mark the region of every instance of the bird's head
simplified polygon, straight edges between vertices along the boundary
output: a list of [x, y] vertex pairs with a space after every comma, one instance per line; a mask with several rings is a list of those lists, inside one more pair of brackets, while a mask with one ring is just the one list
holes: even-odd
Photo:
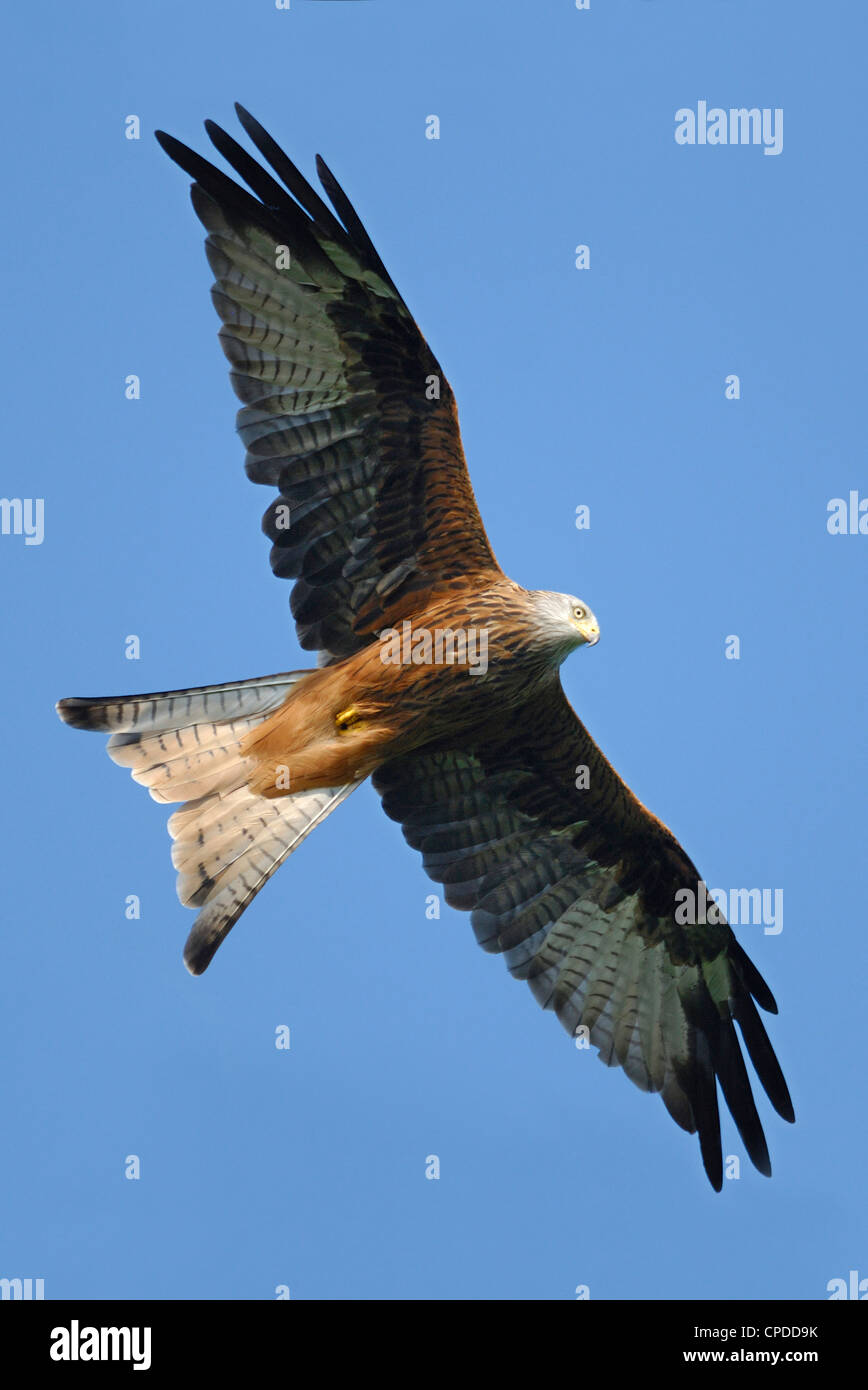
[[573, 595], [544, 591], [534, 591], [533, 596], [537, 612], [543, 624], [543, 640], [560, 662], [569, 652], [582, 645], [594, 645], [599, 641], [600, 629], [592, 610], [580, 599]]

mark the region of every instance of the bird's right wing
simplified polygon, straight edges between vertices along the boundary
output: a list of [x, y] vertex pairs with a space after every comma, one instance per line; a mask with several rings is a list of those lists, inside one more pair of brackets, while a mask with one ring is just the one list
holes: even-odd
[[582, 726], [556, 680], [549, 691], [467, 739], [391, 760], [373, 774], [386, 814], [401, 822], [406, 840], [421, 852], [427, 874], [444, 885], [447, 904], [470, 911], [476, 937], [486, 951], [502, 953], [512, 975], [527, 980], [537, 1000], [573, 1034], [583, 1027], [606, 1065], [620, 1065], [637, 1087], [660, 1094], [672, 1118], [689, 1133], [698, 1131], [704, 1167], [715, 1189], [722, 1187], [722, 1152], [717, 1097], [718, 1082], [753, 1164], [766, 1175], [771, 1173], [768, 1151], [734, 1024], [738, 1025], [752, 1063], [775, 1109], [788, 1121], [794, 1118], [789, 1092], [755, 1005], [777, 1013], [771, 992], [722, 917], [701, 925], [681, 925], [676, 914], [681, 890], [702, 893], [698, 871], [668, 829], [634, 797]]
[[223, 324], [220, 339], [231, 366], [231, 381], [244, 406], [237, 417], [250, 479], [279, 489], [262, 523], [273, 544], [270, 563], [278, 576], [296, 579], [290, 603], [302, 647], [321, 651], [321, 661], [345, 657], [367, 644], [378, 631], [423, 606], [432, 592], [479, 586], [501, 576], [478, 511], [464, 458], [453, 393], [343, 190], [320, 159], [318, 172], [335, 211], [328, 207], [262, 127], [239, 106], [239, 120], [277, 179], [213, 122], [205, 123], [209, 136], [253, 194], [173, 137], [156, 132], [163, 149], [194, 178], [192, 204], [208, 232], [205, 248], [216, 279], [212, 295]]

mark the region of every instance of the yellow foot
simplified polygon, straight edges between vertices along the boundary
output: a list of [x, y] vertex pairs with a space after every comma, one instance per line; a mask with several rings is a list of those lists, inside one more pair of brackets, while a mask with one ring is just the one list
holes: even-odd
[[357, 728], [364, 727], [364, 722], [361, 718], [360, 712], [354, 705], [337, 714], [335, 718], [335, 724], [340, 732], [346, 732], [353, 728]]

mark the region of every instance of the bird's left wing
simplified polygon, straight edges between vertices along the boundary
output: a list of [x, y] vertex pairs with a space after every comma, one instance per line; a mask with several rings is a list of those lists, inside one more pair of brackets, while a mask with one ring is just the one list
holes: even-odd
[[424, 605], [429, 592], [474, 586], [502, 577], [480, 518], [466, 466], [452, 390], [347, 197], [321, 159], [316, 163], [331, 209], [254, 118], [236, 106], [243, 127], [277, 178], [214, 122], [205, 122], [209, 137], [252, 193], [172, 136], [156, 132], [163, 149], [193, 178], [193, 206], [208, 232], [206, 248], [215, 279], [212, 295], [223, 325], [219, 337], [231, 365], [231, 382], [243, 405], [236, 423], [247, 450], [246, 467], [250, 479], [279, 489], [262, 523], [273, 544], [270, 561], [277, 576], [294, 579], [291, 606], [301, 644], [329, 662], [360, 650], [381, 629]]
[[584, 729], [555, 678], [548, 693], [471, 738], [467, 746], [426, 749], [386, 763], [373, 776], [388, 816], [401, 822], [407, 841], [422, 852], [425, 871], [444, 886], [448, 904], [471, 911], [474, 931], [484, 950], [503, 954], [511, 974], [528, 981], [537, 1000], [573, 1034], [583, 1025], [605, 1064], [621, 1066], [640, 1089], [659, 1092], [670, 1114], [688, 1133], [698, 1131], [705, 1170], [715, 1189], [722, 1187], [722, 1152], [717, 1096], [718, 1082], [753, 1164], [770, 1175], [769, 1156], [734, 1024], [738, 1024], [755, 1071], [777, 1111], [787, 1120], [795, 1118], [787, 1087], [755, 1005], [777, 1012], [771, 992], [721, 916], [715, 925], [680, 925], [676, 918], [679, 889], [701, 894], [699, 874], [672, 834], [633, 796]]

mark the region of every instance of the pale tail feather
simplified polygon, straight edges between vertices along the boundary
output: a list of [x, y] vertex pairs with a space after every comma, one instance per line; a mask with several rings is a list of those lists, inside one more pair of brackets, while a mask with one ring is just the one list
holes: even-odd
[[[303, 792], [273, 800], [249, 795], [249, 806], [239, 808], [234, 814], [238, 819], [237, 838], [226, 837], [217, 851], [217, 861], [226, 860], [226, 867], [217, 871], [215, 878], [207, 877], [190, 902], [203, 907], [191, 930], [184, 951], [185, 964], [192, 974], [202, 973], [225, 937], [248, 905], [272, 875], [313, 829], [325, 819], [360, 783], [354, 782], [343, 787]], [[183, 871], [179, 876], [179, 894], [189, 878]], [[183, 842], [179, 839], [173, 848], [173, 856]], [[207, 836], [204, 849], [210, 851]]]
[[240, 754], [241, 738], [283, 703], [291, 687], [308, 672], [298, 671], [216, 686], [112, 699], [66, 699], [57, 704], [59, 717], [74, 727], [110, 732], [107, 752], [161, 803], [186, 802], [169, 820], [173, 862], [178, 871], [178, 895], [184, 905], [202, 908], [189, 935], [183, 959], [191, 973], [201, 974], [239, 916], [284, 860], [359, 783], [268, 799], [254, 794], [246, 784], [254, 763]]

